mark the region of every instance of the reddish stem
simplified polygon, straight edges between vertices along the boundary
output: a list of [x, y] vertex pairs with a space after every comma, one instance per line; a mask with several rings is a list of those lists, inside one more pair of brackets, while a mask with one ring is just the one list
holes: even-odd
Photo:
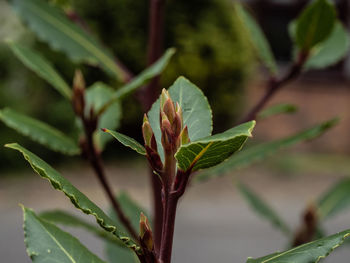
[[[161, 55], [163, 51], [164, 18], [165, 8], [165, 0], [150, 0], [149, 15], [149, 29], [148, 52], [148, 65], [153, 64]], [[154, 225], [153, 229], [154, 235], [154, 244], [156, 252], [158, 255], [161, 241], [163, 219], [163, 209], [161, 189], [161, 185], [159, 179], [154, 175], [151, 169], [150, 174], [152, 184], [154, 216]], [[139, 93], [139, 99], [145, 112], [149, 110], [153, 103], [157, 99], [160, 90], [159, 77], [156, 77], [151, 81], [149, 85], [142, 88]]]
[[108, 198], [114, 209], [116, 214], [121, 222], [135, 240], [138, 240], [138, 235], [134, 228], [133, 228], [129, 219], [124, 213], [118, 201], [115, 197], [112, 191], [110, 184], [107, 179], [102, 163], [100, 153], [96, 149], [93, 140], [93, 135], [95, 128], [95, 121], [88, 120], [84, 117], [81, 118], [83, 122], [86, 136], [86, 143], [83, 147], [83, 152], [88, 159], [98, 178]]
[[247, 115], [239, 122], [242, 123], [256, 119], [257, 115], [259, 112], [273, 96], [274, 94], [288, 83], [296, 78], [300, 75], [303, 66], [308, 57], [308, 53], [303, 53], [303, 52], [299, 54], [299, 56], [297, 62], [296, 62], [291, 66], [289, 70], [284, 76], [277, 80], [274, 76], [270, 76], [270, 77], [267, 84], [267, 88], [265, 93], [263, 96]]

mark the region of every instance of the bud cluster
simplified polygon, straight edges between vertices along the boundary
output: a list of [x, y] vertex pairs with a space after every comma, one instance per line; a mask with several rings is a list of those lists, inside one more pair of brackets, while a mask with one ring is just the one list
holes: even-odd
[[[162, 135], [161, 141], [165, 154], [169, 154], [173, 155], [180, 146], [189, 142], [190, 141], [187, 126], [183, 127], [183, 119], [182, 110], [179, 103], [174, 104], [168, 92], [164, 89], [163, 89], [160, 100], [160, 127]], [[163, 167], [160, 157], [158, 153], [156, 139], [148, 119], [147, 115], [145, 113], [143, 121], [142, 129], [145, 146], [147, 153], [147, 157], [152, 167], [157, 173], [161, 174]]]

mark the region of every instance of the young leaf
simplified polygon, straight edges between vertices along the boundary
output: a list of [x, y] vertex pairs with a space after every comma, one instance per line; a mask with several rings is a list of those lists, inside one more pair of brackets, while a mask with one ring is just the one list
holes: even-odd
[[176, 153], [175, 156], [179, 168], [185, 171], [191, 168], [194, 171], [201, 169], [209, 168], [218, 164], [226, 160], [230, 156], [241, 149], [248, 137], [251, 137], [251, 133], [255, 125], [255, 121], [251, 121], [238, 126], [216, 135], [207, 137], [181, 146]]
[[274, 141], [253, 146], [242, 151], [228, 159], [227, 161], [213, 168], [201, 173], [197, 175], [196, 180], [200, 181], [204, 181], [212, 178], [217, 177], [229, 171], [239, 168], [247, 166], [268, 156], [278, 151], [279, 150], [303, 141], [310, 140], [316, 138], [335, 125], [339, 121], [336, 119], [334, 119], [323, 123], [312, 128], [301, 132], [289, 137]]
[[80, 242], [80, 241], [68, 233], [63, 231], [53, 224], [41, 219], [30, 209], [23, 207], [24, 220], [25, 243], [27, 248], [27, 252], [31, 259], [35, 263], [59, 262], [62, 263], [105, 263], [84, 246]]
[[27, 47], [21, 45], [17, 43], [9, 42], [9, 46], [18, 59], [24, 64], [38, 75], [44, 79], [54, 87], [61, 95], [70, 100], [72, 96], [72, 92], [69, 86], [54, 68], [50, 61], [49, 61], [38, 52]]
[[304, 66], [304, 70], [316, 69], [320, 69], [328, 67], [335, 64], [345, 57], [349, 49], [350, 43], [350, 38], [348, 33], [344, 26], [341, 22], [337, 21], [330, 36], [323, 42], [313, 49], [310, 57]]
[[108, 133], [110, 134], [121, 143], [125, 146], [126, 146], [132, 149], [138, 153], [142, 155], [146, 155], [146, 151], [144, 147], [134, 139], [130, 137], [115, 131], [112, 131], [107, 129], [103, 129], [103, 131]]
[[52, 223], [72, 227], [78, 227], [86, 230], [97, 236], [106, 240], [107, 241], [112, 242], [122, 247], [123, 243], [113, 235], [111, 233], [107, 232], [100, 228], [74, 215], [61, 210], [52, 210], [50, 211], [46, 211], [39, 214], [40, 218]]
[[269, 221], [275, 226], [288, 236], [291, 232], [288, 226], [268, 204], [261, 199], [263, 198], [260, 197], [250, 189], [248, 187], [241, 183], [237, 183], [237, 187], [242, 196], [243, 196], [253, 209], [255, 212]]
[[314, 46], [320, 43], [329, 37], [333, 29], [336, 19], [336, 12], [334, 7], [332, 3], [327, 0], [315, 0], [308, 6], [305, 9], [300, 16], [296, 19], [296, 43], [300, 50], [307, 51], [311, 50]]
[[40, 121], [16, 112], [13, 109], [6, 108], [0, 111], [0, 120], [2, 121], [9, 127], [24, 135], [29, 137], [33, 140], [49, 148], [54, 151], [60, 152], [64, 154], [73, 155], [79, 154], [80, 150], [78, 144], [71, 139], [55, 128], [47, 124]]
[[[135, 201], [131, 199], [129, 195], [125, 192], [121, 192], [117, 197], [118, 201], [126, 215], [129, 219], [134, 229], [139, 229], [139, 225], [140, 215], [142, 211], [146, 215], [145, 210], [138, 205]], [[129, 249], [118, 246], [109, 242], [106, 245], [106, 250], [108, 258], [110, 263], [123, 263], [127, 262], [134, 263], [139, 263], [138, 259]], [[119, 220], [115, 214], [113, 209], [110, 209], [111, 213], [111, 218], [115, 220], [117, 224], [123, 226]], [[124, 231], [128, 231], [124, 228], [123, 229]]]
[[321, 221], [335, 215], [340, 212], [346, 208], [350, 206], [350, 179], [347, 178], [342, 180], [338, 183], [332, 187], [321, 197], [318, 203], [318, 213]]
[[272, 116], [285, 113], [289, 114], [293, 113], [297, 111], [297, 107], [295, 105], [282, 103], [283, 104], [280, 104], [274, 105], [265, 109], [260, 112], [259, 111], [258, 118], [260, 119], [264, 119], [269, 117]]
[[43, 0], [14, 0], [12, 3], [14, 8], [20, 16], [38, 36], [42, 40], [47, 42], [53, 49], [65, 52], [74, 62], [84, 62], [95, 65], [100, 65], [103, 69], [117, 77], [121, 81], [125, 82], [127, 78], [122, 68], [115, 63], [112, 53], [101, 45], [99, 44], [97, 40], [68, 19], [62, 11]]
[[[168, 91], [173, 101], [178, 102], [183, 111], [183, 115], [184, 125], [188, 125], [189, 135], [191, 141], [197, 140], [211, 135], [212, 129], [212, 114], [210, 106], [207, 99], [199, 88], [183, 77], [179, 77], [169, 89]], [[163, 150], [161, 143], [161, 135], [159, 119], [160, 109], [160, 100], [158, 99], [152, 106], [151, 110], [148, 113], [148, 118], [156, 138], [158, 146], [158, 150], [162, 159], [164, 157]]]
[[54, 169], [44, 161], [34, 154], [16, 143], [4, 145], [7, 147], [18, 151], [23, 154], [23, 156], [29, 163], [35, 172], [50, 182], [54, 188], [61, 191], [68, 197], [75, 207], [83, 212], [88, 215], [93, 215], [98, 223], [102, 228], [116, 236], [119, 239], [128, 247], [133, 249], [138, 252], [140, 248], [137, 245], [132, 239], [125, 234], [120, 231], [115, 225], [113, 220], [108, 217], [104, 212], [82, 193], [67, 180], [63, 177]]
[[244, 7], [240, 3], [236, 1], [235, 4], [235, 10], [237, 17], [241, 20], [245, 30], [247, 31], [249, 38], [252, 43], [255, 50], [260, 59], [270, 71], [273, 75], [277, 72], [277, 68], [275, 59], [270, 46], [263, 32], [258, 24], [248, 11], [246, 11]]
[[260, 258], [256, 259], [248, 258], [247, 263], [303, 263], [318, 263], [321, 259], [326, 257], [344, 242], [344, 240], [350, 236], [350, 230], [346, 230], [337, 234], [320, 239], [294, 248], [284, 252], [279, 252]]
[[[113, 129], [117, 129], [119, 125], [122, 113], [121, 105], [119, 101], [115, 101], [109, 105], [107, 109], [100, 116], [98, 124], [98, 128], [94, 135], [94, 141], [97, 146], [100, 150], [103, 150], [106, 144], [112, 139], [111, 136], [100, 131], [100, 129], [104, 128]], [[114, 92], [112, 88], [100, 82], [96, 82], [86, 90], [86, 105], [87, 115], [90, 108], [93, 108], [96, 114], [110, 98]]]

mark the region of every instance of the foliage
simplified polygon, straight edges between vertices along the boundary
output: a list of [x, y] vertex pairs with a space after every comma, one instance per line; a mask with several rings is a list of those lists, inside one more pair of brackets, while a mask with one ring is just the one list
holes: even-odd
[[[349, 47], [347, 34], [337, 18], [333, 4], [326, 0], [314, 0], [291, 25], [291, 33], [296, 45], [296, 57], [290, 71], [283, 77], [278, 76], [277, 66], [267, 40], [252, 15], [240, 3], [235, 3], [233, 9], [222, 2], [211, 3], [204, 1], [192, 16], [183, 18], [189, 24], [181, 24], [172, 31], [181, 44], [185, 40], [187, 31], [192, 33], [196, 26], [206, 34], [216, 32], [206, 18], [210, 18], [229, 31], [246, 36], [260, 61], [269, 69], [269, 88], [265, 96], [242, 123], [223, 132], [212, 135], [213, 126], [212, 113], [208, 100], [200, 89], [184, 77], [179, 77], [168, 90], [164, 89], [149, 111], [144, 117], [142, 126], [143, 146], [134, 138], [113, 130], [118, 128], [122, 113], [121, 100], [127, 95], [158, 77], [165, 69], [174, 53], [174, 49], [169, 49], [154, 63], [135, 76], [92, 35], [68, 19], [64, 11], [69, 11], [69, 1], [63, 3], [65, 10], [60, 9], [43, 0], [14, 0], [12, 4], [22, 18], [40, 38], [54, 48], [63, 52], [73, 61], [96, 65], [110, 74], [118, 89], [108, 83], [92, 81], [93, 85], [87, 85], [81, 71], [76, 71], [71, 89], [54, 65], [40, 53], [18, 43], [9, 43], [14, 54], [28, 67], [54, 87], [71, 105], [76, 117], [75, 125], [79, 131], [79, 138], [71, 138], [46, 123], [7, 108], [0, 111], [0, 119], [9, 127], [51, 149], [69, 155], [80, 154], [88, 160], [110, 200], [113, 209], [109, 216], [50, 165], [17, 142], [5, 146], [20, 152], [36, 173], [49, 181], [53, 188], [64, 193], [78, 210], [95, 218], [96, 226], [66, 212], [60, 211], [50, 211], [37, 215], [30, 209], [23, 207], [25, 239], [28, 254], [34, 262], [58, 261], [63, 262], [103, 262], [70, 234], [59, 229], [55, 224], [82, 228], [105, 240], [109, 262], [171, 263], [175, 221], [178, 202], [188, 188], [189, 182], [197, 171], [202, 170], [194, 179], [207, 180], [230, 170], [250, 164], [284, 148], [319, 136], [337, 123], [336, 118], [286, 138], [253, 146], [240, 152], [248, 138], [252, 137], [256, 116], [261, 119], [282, 113], [289, 113], [296, 110], [292, 105], [278, 105], [261, 112], [267, 100], [279, 89], [303, 70], [328, 66], [341, 59]], [[106, 144], [112, 137], [146, 158], [153, 173], [151, 178], [158, 184], [153, 190], [159, 197], [160, 210], [155, 213], [155, 217], [160, 223], [152, 226], [142, 208], [124, 192], [115, 197], [106, 177], [100, 156]], [[248, 258], [247, 263], [270, 262], [281, 262], [316, 263], [342, 244], [350, 234], [349, 230], [313, 241], [317, 235], [322, 236], [321, 222], [349, 206], [349, 183], [347, 179], [332, 188], [320, 198], [315, 210], [309, 208], [305, 217], [307, 239], [303, 239], [300, 245], [284, 252], [279, 252], [256, 259]], [[225, 76], [226, 69], [211, 70], [209, 78], [203, 72], [206, 60], [197, 59], [201, 56], [216, 60], [217, 56], [226, 56], [231, 53], [220, 53], [224, 45], [236, 43], [239, 48], [244, 42], [230, 37], [218, 50], [216, 44], [197, 48], [196, 38], [201, 39], [201, 34], [195, 34], [186, 48], [180, 49], [182, 54], [175, 59], [175, 67], [191, 65], [192, 59], [201, 65], [200, 80], [206, 80], [208, 85], [216, 84], [216, 75]], [[251, 189], [243, 184], [238, 182], [239, 190], [255, 211], [290, 237], [292, 232], [280, 216]], [[214, 19], [207, 8], [215, 6], [223, 13]], [[188, 8], [191, 4], [177, 4], [175, 11]], [[188, 47], [198, 52], [193, 57], [185, 52]], [[211, 90], [216, 95], [221, 93], [219, 87]], [[212, 35], [208, 40], [216, 39], [221, 33]], [[132, 2], [139, 8], [146, 4]], [[170, 75], [178, 71], [170, 68]], [[338, 52], [329, 52], [337, 46]], [[227, 15], [232, 10], [236, 16]], [[117, 28], [124, 32], [125, 26]], [[134, 33], [131, 26], [127, 31]], [[126, 0], [126, 7], [132, 4]], [[232, 53], [238, 50], [232, 47]], [[238, 70], [240, 75], [245, 70]]]

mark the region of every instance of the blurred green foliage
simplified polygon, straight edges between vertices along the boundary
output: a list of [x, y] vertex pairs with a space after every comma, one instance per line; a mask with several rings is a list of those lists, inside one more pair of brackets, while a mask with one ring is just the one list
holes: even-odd
[[[232, 126], [233, 121], [237, 118], [242, 100], [244, 84], [250, 70], [253, 59], [251, 49], [238, 22], [234, 16], [232, 2], [224, 0], [202, 0], [182, 1], [168, 0], [166, 8], [165, 41], [165, 47], [175, 46], [178, 52], [162, 77], [162, 86], [167, 87], [180, 75], [184, 75], [201, 88], [209, 99], [214, 115], [214, 126], [220, 131]], [[124, 62], [133, 72], [137, 73], [146, 67], [146, 63], [148, 24], [148, 1], [118, 0], [91, 1], [85, 0], [50, 1], [60, 6], [67, 11], [74, 9], [83, 18], [90, 30]], [[42, 120], [59, 128], [67, 134], [76, 135], [74, 116], [68, 102], [64, 101], [49, 85], [27, 69], [14, 57], [7, 46], [2, 44], [0, 48], [0, 108], [8, 106]], [[117, 87], [118, 83], [111, 81], [107, 75], [100, 70], [92, 67], [74, 65], [61, 53], [52, 50], [45, 44], [35, 40], [34, 35], [29, 32], [17, 22], [16, 27], [21, 28], [21, 41], [33, 46], [52, 62], [68, 83], [72, 80], [74, 69], [78, 67], [82, 69], [89, 85], [97, 81], [103, 81], [108, 83], [113, 87]], [[141, 135], [139, 127], [142, 120], [142, 110], [135, 96], [131, 96], [123, 101], [123, 109], [122, 130], [135, 138]], [[42, 156], [46, 156], [46, 160], [54, 159], [58, 161], [58, 156], [32, 143], [0, 124], [0, 144], [15, 141], [23, 143]], [[0, 166], [5, 168], [5, 164], [12, 160], [11, 153], [0, 148], [1, 157]], [[17, 19], [14, 13], [4, 10], [8, 15], [2, 19]], [[7, 25], [9, 32], [13, 32], [14, 25]], [[8, 36], [1, 36], [3, 40]]]

